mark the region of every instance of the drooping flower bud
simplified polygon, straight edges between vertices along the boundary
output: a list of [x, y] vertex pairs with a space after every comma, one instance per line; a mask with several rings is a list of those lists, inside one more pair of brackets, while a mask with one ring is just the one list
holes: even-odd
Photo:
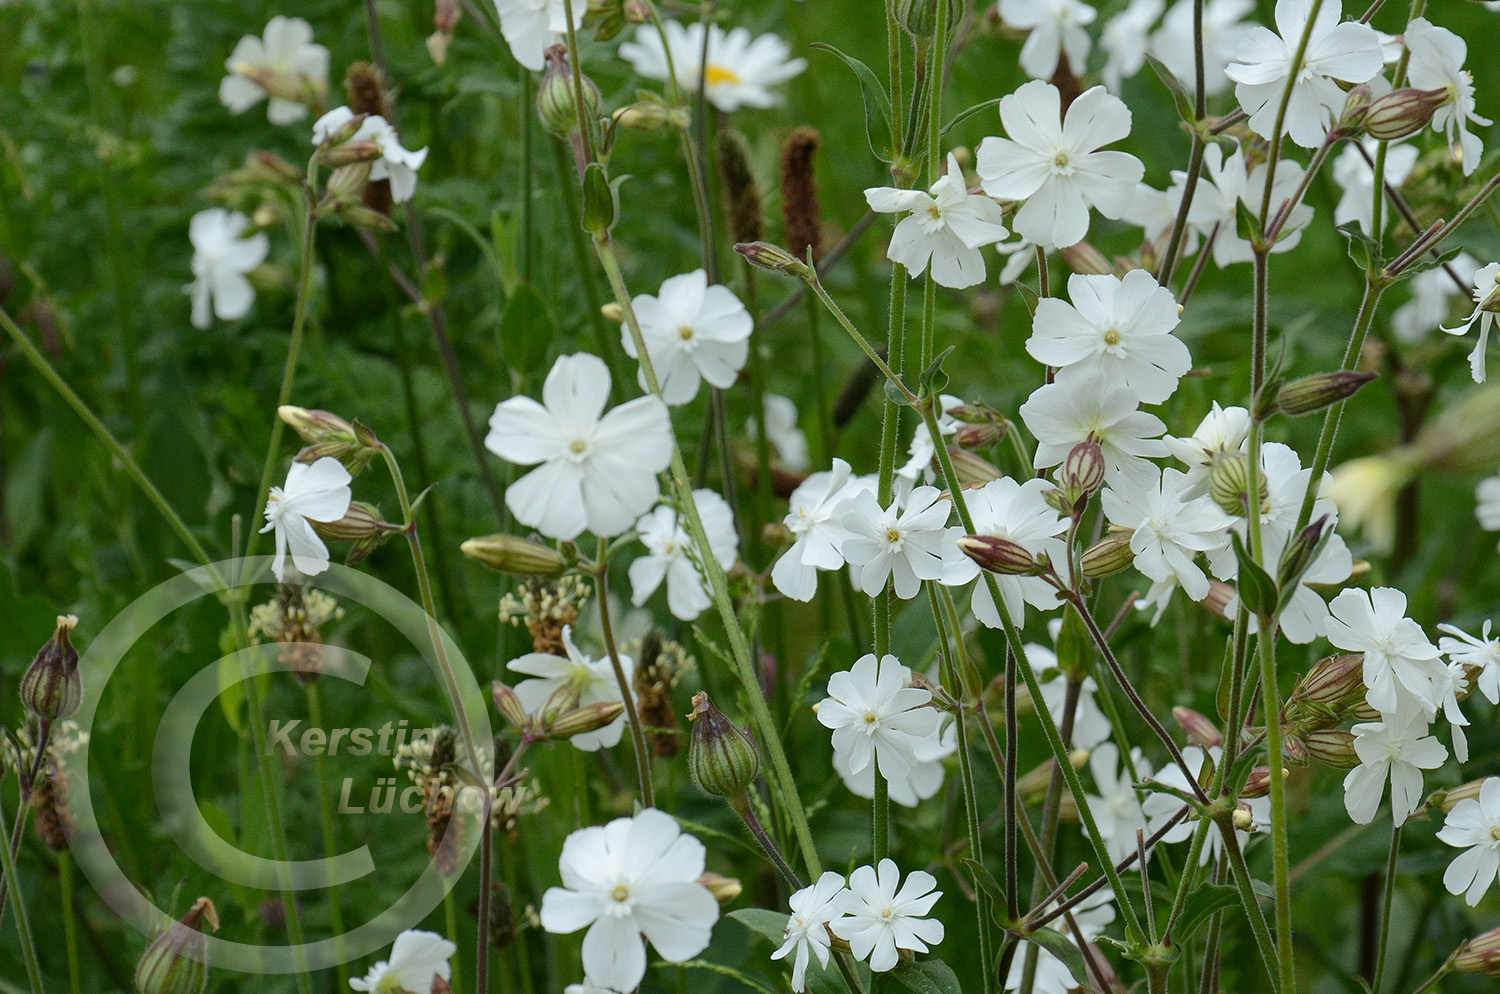
[[1073, 446], [1065, 458], [1057, 477], [1063, 500], [1069, 507], [1069, 513], [1079, 508], [1082, 501], [1094, 495], [1104, 483], [1105, 465], [1101, 446], [1089, 438]]
[[783, 272], [799, 278], [806, 276], [809, 271], [807, 265], [786, 250], [766, 242], [736, 243], [734, 250], [752, 264], [758, 267], [774, 271]]
[[562, 555], [550, 547], [504, 533], [468, 539], [459, 548], [463, 554], [495, 570], [517, 575], [538, 576], [558, 576], [566, 569], [567, 563]]
[[1293, 381], [1281, 387], [1276, 399], [1277, 407], [1281, 412], [1290, 416], [1298, 416], [1317, 412], [1352, 396], [1366, 384], [1376, 378], [1378, 374], [1372, 371], [1341, 370], [1332, 372], [1316, 374]]
[[[558, 44], [549, 47], [544, 54], [546, 64], [543, 78], [538, 87], [537, 110], [543, 127], [550, 133], [562, 138], [579, 133], [580, 119], [577, 98], [578, 93], [566, 46]], [[585, 121], [598, 118], [600, 95], [594, 83], [585, 76], [581, 78]]]
[[1009, 427], [1006, 422], [992, 423], [963, 424], [954, 435], [954, 443], [965, 449], [985, 449], [997, 444], [1005, 438]]
[[698, 883], [710, 891], [720, 905], [727, 905], [739, 897], [743, 891], [741, 881], [736, 878], [727, 877], [713, 872], [707, 872], [698, 878]]
[[1343, 729], [1331, 728], [1306, 733], [1303, 737], [1308, 756], [1313, 760], [1338, 769], [1350, 769], [1359, 765], [1361, 761], [1354, 749], [1354, 737], [1352, 733]]
[[992, 535], [968, 535], [957, 539], [957, 547], [983, 569], [997, 574], [1035, 576], [1045, 573], [1052, 566], [1046, 556], [1038, 556], [1012, 540]]
[[1134, 555], [1130, 543], [1133, 532], [1126, 530], [1110, 532], [1083, 553], [1081, 559], [1082, 571], [1086, 577], [1095, 578], [1110, 576], [1127, 568], [1134, 563]]
[[594, 732], [614, 722], [624, 711], [624, 703], [620, 701], [609, 701], [580, 706], [565, 712], [547, 724], [545, 731], [548, 737], [555, 740], [566, 740], [574, 736]]
[[290, 405], [278, 407], [278, 414], [308, 445], [295, 456], [297, 462], [312, 463], [321, 457], [338, 458], [352, 476], [367, 468], [383, 446], [371, 430], [357, 421], [352, 422], [328, 411], [306, 409]]
[[1386, 94], [1372, 101], [1364, 118], [1365, 132], [1369, 137], [1384, 141], [1405, 138], [1425, 128], [1430, 122], [1435, 112], [1453, 99], [1453, 94], [1446, 88], [1427, 90], [1404, 88]]
[[1328, 522], [1328, 516], [1324, 515], [1304, 528], [1287, 547], [1282, 556], [1278, 565], [1278, 589], [1287, 589], [1299, 581], [1310, 566], [1319, 550]]
[[74, 615], [58, 616], [55, 634], [40, 650], [23, 676], [20, 686], [20, 697], [27, 710], [41, 721], [49, 723], [72, 714], [81, 702], [83, 687], [78, 668], [79, 657], [69, 640], [69, 633], [77, 626], [78, 620]]
[[1453, 961], [1454, 969], [1462, 973], [1480, 974], [1487, 977], [1500, 978], [1500, 925], [1468, 941]]
[[495, 681], [492, 685], [492, 699], [497, 710], [516, 730], [524, 730], [528, 726], [530, 718], [515, 691], [507, 684], [501, 681]]
[[616, 110], [611, 117], [616, 126], [642, 132], [653, 132], [667, 127], [684, 132], [691, 123], [690, 113], [684, 108], [670, 106], [654, 96], [646, 96], [639, 100]]
[[708, 794], [729, 799], [733, 802], [742, 799], [760, 770], [760, 757], [753, 739], [718, 710], [706, 693], [699, 691], [692, 699], [693, 709], [688, 718], [693, 722], [688, 756], [689, 771], [695, 783]]
[[1199, 712], [1183, 706], [1173, 707], [1172, 715], [1183, 730], [1188, 741], [1192, 744], [1205, 748], [1211, 748], [1222, 745], [1222, 735], [1218, 728], [1205, 716]]
[[1284, 728], [1283, 749], [1283, 756], [1290, 765], [1297, 767], [1305, 767], [1309, 761], [1308, 749], [1304, 741]]
[[186, 916], [153, 939], [138, 964], [134, 976], [135, 985], [140, 994], [200, 994], [207, 987], [207, 940], [201, 929], [205, 920], [215, 932], [220, 925], [214, 903], [208, 897], [199, 897]]
[[960, 485], [987, 483], [1001, 478], [1004, 474], [991, 463], [972, 451], [958, 446], [946, 446]]

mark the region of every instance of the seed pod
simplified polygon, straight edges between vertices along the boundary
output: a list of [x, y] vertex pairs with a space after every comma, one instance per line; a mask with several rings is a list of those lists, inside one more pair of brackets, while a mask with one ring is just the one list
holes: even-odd
[[1251, 506], [1249, 491], [1249, 459], [1243, 452], [1219, 452], [1213, 458], [1209, 474], [1209, 492], [1216, 504], [1229, 515], [1245, 517], [1249, 506], [1259, 507], [1270, 496], [1264, 472], [1257, 474], [1259, 499]]
[[173, 924], [153, 940], [138, 963], [134, 977], [135, 984], [140, 994], [200, 994], [207, 987], [207, 940], [201, 929], [206, 920], [215, 932], [219, 926], [218, 916], [212, 900], [201, 896], [181, 921]]
[[552, 548], [511, 535], [496, 534], [465, 541], [459, 549], [463, 554], [495, 570], [517, 575], [536, 576], [556, 576], [561, 574], [567, 565], [562, 555]]
[[747, 733], [735, 725], [714, 706], [706, 693], [699, 691], [693, 698], [693, 711], [688, 715], [693, 724], [688, 756], [689, 771], [695, 783], [707, 793], [734, 801], [743, 797], [760, 770], [760, 759], [756, 745]]
[[58, 616], [56, 633], [41, 649], [23, 676], [20, 686], [20, 698], [28, 711], [42, 721], [50, 723], [73, 713], [80, 704], [83, 690], [82, 679], [78, 671], [78, 652], [70, 645], [69, 634], [79, 622], [74, 615]]
[[1133, 564], [1134, 556], [1130, 543], [1133, 532], [1127, 530], [1110, 532], [1083, 553], [1081, 559], [1082, 570], [1085, 576], [1092, 578], [1106, 577], [1122, 571]]
[[[577, 92], [566, 46], [558, 44], [549, 47], [544, 54], [546, 63], [544, 76], [538, 87], [537, 105], [538, 115], [544, 128], [550, 133], [562, 137], [578, 134], [580, 118], [577, 101]], [[585, 76], [582, 81], [585, 120], [595, 120], [599, 114], [600, 95], [596, 86]]]

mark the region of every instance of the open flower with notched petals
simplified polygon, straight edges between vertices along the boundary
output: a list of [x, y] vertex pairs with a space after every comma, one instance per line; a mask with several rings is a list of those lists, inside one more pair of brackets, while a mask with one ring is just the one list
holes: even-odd
[[[702, 269], [666, 279], [656, 296], [645, 294], [635, 297], [631, 302], [664, 400], [672, 406], [688, 403], [697, 395], [701, 378], [721, 389], [731, 387], [746, 362], [753, 320], [743, 304], [728, 287], [708, 284], [706, 272]], [[636, 344], [628, 329], [622, 329], [622, 345], [627, 355], [638, 359]], [[643, 370], [638, 379], [643, 390], [647, 386]]]
[[1448, 813], [1443, 827], [1436, 837], [1450, 846], [1466, 849], [1448, 866], [1443, 878], [1446, 889], [1453, 894], [1464, 894], [1467, 905], [1474, 907], [1500, 876], [1500, 778], [1489, 777], [1481, 785], [1478, 798], [1463, 798]]
[[1084, 75], [1091, 44], [1086, 28], [1097, 18], [1097, 10], [1081, 0], [999, 0], [999, 15], [1007, 26], [1028, 32], [1019, 57], [1020, 66], [1031, 78], [1042, 80], [1051, 79], [1057, 71], [1061, 57], [1066, 56], [1070, 72], [1077, 77]]
[[1154, 486], [1138, 487], [1128, 480], [1120, 480], [1103, 491], [1100, 499], [1111, 524], [1132, 529], [1130, 541], [1135, 567], [1156, 582], [1175, 578], [1187, 595], [1197, 602], [1207, 596], [1211, 587], [1208, 578], [1195, 560], [1196, 554], [1212, 552], [1227, 544], [1231, 520], [1208, 496], [1184, 497], [1185, 475], [1167, 468]]
[[573, 832], [565, 841], [559, 863], [562, 885], [546, 890], [539, 917], [546, 931], [565, 934], [587, 927], [582, 949], [583, 967], [589, 982], [619, 991], [634, 991], [646, 972], [645, 941], [649, 940], [664, 960], [683, 963], [706, 948], [720, 912], [716, 898], [698, 879], [705, 871], [705, 847], [696, 839], [681, 832], [675, 818], [649, 807], [635, 815]]
[[877, 213], [907, 213], [893, 231], [887, 258], [906, 267], [911, 276], [920, 275], [931, 263], [931, 278], [942, 287], [965, 288], [985, 281], [986, 269], [980, 248], [1000, 241], [1007, 235], [1001, 206], [988, 196], [968, 194], [962, 171], [953, 153], [948, 153], [947, 171], [926, 192], [893, 188], [872, 188], [864, 191], [868, 205]]
[[826, 870], [813, 885], [800, 889], [789, 898], [790, 913], [785, 931], [785, 942], [770, 955], [773, 960], [779, 960], [795, 952], [791, 984], [793, 991], [800, 993], [806, 990], [805, 980], [810, 951], [815, 954], [821, 966], [828, 966], [831, 942], [828, 926], [843, 915], [852, 901], [843, 876]]
[[1070, 384], [1053, 383], [1038, 388], [1019, 409], [1021, 418], [1038, 442], [1034, 460], [1035, 468], [1042, 469], [1061, 464], [1076, 444], [1090, 439], [1100, 445], [1106, 463], [1106, 480], [1112, 484], [1118, 480], [1129, 480], [1142, 487], [1153, 484], [1158, 469], [1147, 460], [1168, 454], [1160, 437], [1166, 426], [1157, 416], [1138, 409], [1139, 398], [1127, 387], [1094, 374], [1075, 378]]
[[[766, 108], [780, 102], [771, 88], [803, 72], [807, 63], [801, 58], [789, 59], [790, 49], [784, 40], [772, 34], [753, 38], [745, 27], [736, 27], [727, 32], [715, 23], [708, 26], [706, 70], [702, 68], [704, 25], [696, 20], [685, 27], [678, 22], [667, 20], [660, 33], [653, 25], [641, 25], [634, 39], [619, 46], [619, 55], [631, 63], [642, 77], [665, 81], [669, 75], [668, 49], [678, 85], [686, 92], [697, 92], [700, 75], [704, 80], [707, 99], [716, 109], [728, 113], [743, 107]], [[662, 32], [666, 35], [667, 48], [663, 47]]]
[[1126, 210], [1145, 169], [1139, 159], [1125, 152], [1100, 149], [1130, 135], [1132, 114], [1123, 102], [1100, 86], [1089, 89], [1072, 102], [1063, 118], [1060, 91], [1049, 83], [1034, 79], [1000, 100], [999, 112], [1008, 138], [986, 137], [978, 148], [976, 162], [984, 193], [1003, 201], [1025, 201], [1013, 220], [1014, 230], [1024, 238], [1047, 248], [1066, 248], [1087, 236], [1091, 206], [1106, 217], [1119, 218]]
[[353, 990], [378, 994], [396, 994], [401, 991], [423, 994], [431, 990], [434, 979], [448, 981], [452, 975], [449, 960], [457, 951], [455, 944], [434, 932], [408, 929], [397, 936], [392, 946], [390, 959], [377, 962], [363, 978], [351, 978], [348, 983]]
[[543, 384], [543, 404], [526, 397], [512, 397], [499, 404], [490, 420], [486, 447], [500, 457], [520, 465], [542, 465], [508, 487], [505, 501], [518, 520], [552, 538], [571, 540], [586, 529], [604, 538], [624, 533], [656, 500], [659, 492], [655, 474], [665, 469], [671, 460], [672, 436], [667, 407], [653, 395], [631, 400], [600, 416], [610, 391], [610, 375], [603, 361], [587, 352], [559, 357]]
[[[1058, 538], [1069, 525], [1046, 500], [1044, 495], [1052, 487], [1046, 480], [1035, 478], [1019, 483], [1014, 478], [1001, 478], [965, 495], [976, 535], [1005, 539], [1034, 554], [1047, 554], [1060, 563], [1066, 558], [1066, 545]], [[1039, 577], [997, 573], [994, 578], [1010, 618], [1019, 625], [1023, 619], [1024, 606], [1028, 603], [1040, 610], [1056, 609], [1059, 605], [1055, 588]], [[971, 607], [976, 619], [989, 628], [1001, 628], [1001, 620], [987, 583], [981, 579], [972, 593]]]
[[[372, 162], [369, 177], [371, 181], [389, 180], [392, 200], [397, 203], [405, 203], [413, 197], [417, 179], [417, 171], [425, 161], [428, 149], [409, 150], [404, 147], [394, 127], [381, 116], [373, 114], [367, 116], [349, 142], [370, 142], [379, 146], [382, 155]], [[319, 146], [356, 116], [348, 106], [342, 106], [329, 111], [315, 122], [313, 130], [313, 144]]]
[[[941, 728], [935, 727], [930, 735], [912, 739], [911, 746], [914, 762], [905, 777], [887, 778], [888, 797], [892, 802], [910, 808], [934, 796], [942, 786], [945, 776], [944, 760], [957, 751], [957, 728], [950, 722]], [[875, 792], [876, 767], [872, 763], [858, 773], [850, 772], [847, 754], [835, 751], [832, 765], [849, 791], [859, 797], [873, 799]]]
[[935, 736], [940, 719], [939, 712], [929, 706], [931, 695], [927, 690], [910, 687], [911, 671], [892, 655], [886, 655], [877, 663], [874, 654], [865, 654], [849, 670], [833, 674], [828, 681], [828, 696], [817, 706], [818, 722], [833, 730], [832, 743], [836, 752], [843, 755], [852, 774], [858, 774], [874, 763], [881, 776], [894, 780], [908, 775], [917, 761], [914, 750], [917, 741]]
[[[1238, 204], [1242, 201], [1252, 215], [1257, 214], [1264, 199], [1267, 164], [1262, 163], [1247, 171], [1245, 156], [1235, 147], [1227, 152], [1216, 143], [1205, 149], [1203, 179], [1199, 184], [1189, 210], [1188, 220], [1205, 238], [1214, 232], [1213, 261], [1221, 268], [1234, 263], [1251, 261], [1253, 254], [1252, 244], [1238, 233]], [[1292, 209], [1271, 252], [1277, 254], [1289, 251], [1298, 244], [1303, 230], [1314, 216], [1313, 208], [1304, 202]], [[1277, 168], [1271, 192], [1271, 204], [1278, 205], [1294, 196], [1304, 174], [1304, 167], [1294, 160], [1283, 159]]]
[[899, 961], [899, 950], [924, 952], [944, 939], [945, 930], [942, 921], [925, 917], [943, 893], [935, 890], [936, 879], [924, 870], [911, 871], [902, 885], [898, 865], [890, 859], [881, 859], [878, 868], [863, 865], [854, 870], [849, 879], [850, 899], [845, 908], [845, 916], [834, 921], [829, 926], [837, 936], [848, 941], [856, 959], [868, 961], [872, 971], [878, 973], [892, 970]]
[[1363, 670], [1369, 705], [1382, 713], [1395, 712], [1398, 706], [1397, 684], [1414, 697], [1427, 703], [1429, 718], [1439, 703], [1433, 699], [1433, 681], [1441, 675], [1440, 651], [1429, 640], [1418, 624], [1405, 616], [1407, 601], [1404, 593], [1394, 588], [1378, 587], [1371, 590], [1344, 590], [1329, 604], [1331, 615], [1327, 623], [1327, 638], [1336, 647], [1363, 654]]
[[[561, 635], [566, 657], [543, 653], [528, 653], [510, 661], [506, 669], [532, 677], [515, 684], [513, 691], [528, 714], [535, 714], [560, 690], [567, 688], [577, 692], [577, 706], [621, 702], [622, 696], [612, 662], [607, 656], [596, 660], [583, 654], [573, 642], [571, 626], [565, 626]], [[612, 721], [593, 731], [571, 736], [569, 740], [576, 748], [590, 752], [615, 746], [623, 735], [626, 718], [623, 712]], [[632, 657], [621, 655], [620, 661], [627, 680], [632, 676], [634, 664]]]
[[1471, 329], [1475, 321], [1479, 321], [1480, 329], [1478, 340], [1469, 357], [1472, 376], [1475, 382], [1482, 383], [1486, 380], [1486, 355], [1489, 335], [1500, 315], [1500, 263], [1490, 263], [1475, 274], [1473, 296], [1476, 306], [1474, 310], [1461, 326], [1441, 328], [1444, 332], [1454, 335], [1465, 335]]
[[869, 597], [881, 593], [890, 578], [898, 598], [905, 600], [916, 596], [923, 580], [949, 580], [954, 572], [967, 573], [966, 580], [978, 572], [967, 568], [973, 564], [957, 549], [956, 541], [961, 529], [946, 526], [953, 504], [934, 487], [921, 485], [913, 490], [903, 505], [894, 498], [889, 507], [881, 508], [875, 493], [862, 489], [845, 502], [840, 512], [847, 535], [841, 550], [844, 560], [860, 569], [857, 584]]
[[[500, 21], [502, 33], [514, 58], [529, 71], [543, 70], [545, 49], [559, 43], [568, 30], [567, 7], [563, 0], [493, 0]], [[582, 27], [587, 8], [586, 3], [573, 3], [574, 29]]]
[[1211, 467], [1216, 457], [1222, 453], [1245, 451], [1251, 419], [1248, 410], [1242, 407], [1222, 408], [1216, 400], [1191, 437], [1166, 436], [1163, 440], [1169, 453], [1187, 466], [1183, 490], [1184, 496], [1199, 496], [1207, 492]]
[[247, 238], [242, 235], [252, 222], [245, 214], [219, 208], [209, 208], [194, 215], [190, 221], [189, 236], [194, 252], [192, 263], [194, 282], [183, 289], [192, 299], [191, 321], [195, 328], [204, 329], [210, 327], [212, 315], [224, 320], [235, 320], [246, 315], [254, 301], [255, 292], [245, 275], [264, 262], [269, 250], [269, 242], [264, 232], [258, 232]]
[[1408, 85], [1421, 90], [1444, 90], [1450, 95], [1451, 101], [1434, 111], [1431, 122], [1432, 128], [1445, 134], [1450, 148], [1460, 159], [1464, 176], [1472, 175], [1483, 155], [1483, 144], [1480, 138], [1468, 130], [1469, 121], [1487, 127], [1494, 122], [1475, 113], [1475, 89], [1472, 77], [1463, 67], [1467, 54], [1466, 41], [1447, 29], [1435, 26], [1424, 18], [1415, 18], [1407, 26], [1402, 36], [1411, 55], [1408, 65]]
[[[639, 608], [665, 580], [667, 586], [668, 605], [674, 617], [684, 621], [693, 621], [712, 604], [702, 570], [689, 551], [691, 540], [675, 509], [667, 505], [660, 505], [636, 522], [636, 530], [648, 552], [632, 562], [628, 571], [632, 586], [632, 603]], [[725, 570], [733, 566], [738, 554], [738, 536], [730, 507], [723, 498], [711, 490], [700, 489], [693, 492], [696, 505], [715, 558]]]
[[858, 490], [866, 489], [864, 480], [851, 477], [851, 467], [843, 459], [833, 458], [831, 470], [812, 474], [791, 494], [789, 511], [782, 522], [795, 538], [793, 544], [777, 560], [772, 569], [772, 581], [778, 591], [795, 600], [806, 602], [816, 593], [816, 572], [842, 568], [846, 564], [841, 548], [850, 534], [843, 520], [842, 509], [846, 499]]
[[268, 22], [261, 38], [249, 34], [241, 38], [226, 63], [229, 74], [220, 82], [219, 99], [232, 113], [239, 114], [269, 96], [267, 115], [271, 124], [284, 125], [302, 119], [307, 113], [306, 100], [315, 97], [320, 100], [327, 87], [329, 50], [313, 41], [312, 27], [302, 18], [275, 16]]
[[1362, 763], [1346, 775], [1344, 782], [1346, 808], [1352, 820], [1359, 824], [1370, 824], [1378, 810], [1388, 778], [1390, 783], [1392, 814], [1396, 825], [1402, 825], [1420, 803], [1423, 787], [1422, 771], [1440, 768], [1447, 756], [1446, 750], [1436, 738], [1427, 735], [1428, 723], [1419, 709], [1404, 716], [1389, 715], [1390, 721], [1357, 724], [1353, 726], [1354, 748]]
[[310, 464], [292, 462], [284, 487], [272, 487], [264, 511], [266, 522], [260, 533], [274, 530], [276, 550], [272, 570], [278, 581], [285, 580], [285, 561], [289, 552], [297, 572], [311, 577], [328, 569], [328, 549], [310, 522], [332, 522], [340, 520], [348, 511], [352, 495], [349, 485], [352, 479], [346, 468], [335, 458], [323, 457]]
[[1438, 624], [1438, 630], [1446, 634], [1438, 643], [1441, 651], [1452, 661], [1478, 670], [1477, 687], [1491, 703], [1500, 703], [1500, 638], [1491, 638], [1491, 621], [1487, 619], [1484, 623], [1479, 637], [1475, 637], [1450, 624]]

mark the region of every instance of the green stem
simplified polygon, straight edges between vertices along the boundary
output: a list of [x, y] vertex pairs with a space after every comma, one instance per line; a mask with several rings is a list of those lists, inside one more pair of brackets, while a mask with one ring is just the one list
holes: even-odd
[[1276, 952], [1270, 932], [1235, 833], [1231, 815], [1225, 815], [1217, 822], [1223, 841], [1223, 848], [1258, 948], [1273, 991], [1281, 993]]
[[[314, 758], [320, 820], [325, 856], [332, 861], [338, 854], [332, 804], [328, 788], [327, 765], [324, 751], [318, 749]], [[344, 916], [339, 884], [335, 881], [329, 881], [329, 910], [337, 957], [338, 991], [348, 987], [349, 972], [344, 951]], [[322, 712], [321, 697], [317, 681], [313, 680], [305, 685], [310, 726], [316, 728], [325, 728]]]
[[65, 943], [68, 960], [70, 988], [72, 994], [82, 994], [81, 972], [75, 902], [75, 892], [72, 868], [72, 860], [69, 852], [65, 849], [59, 856], [59, 863]]
[[599, 609], [602, 635], [624, 706], [626, 719], [630, 732], [637, 767], [639, 791], [642, 807], [655, 808], [655, 799], [650, 754], [629, 678], [625, 673], [614, 635], [608, 604], [607, 576], [608, 564], [607, 540], [601, 538], [599, 542], [598, 571], [595, 575], [596, 599]]
[[1383, 985], [1389, 942], [1390, 923], [1396, 879], [1397, 863], [1402, 833], [1402, 825], [1397, 821], [1393, 826], [1386, 868], [1378, 948], [1375, 971], [1370, 990], [1374, 994], [1380, 994]]
[[873, 836], [872, 863], [878, 866], [879, 862], [889, 856], [889, 829], [890, 809], [888, 781], [876, 767], [874, 779], [874, 795], [872, 805], [872, 828]]
[[[15, 911], [15, 919], [20, 945], [20, 950], [33, 994], [43, 994], [44, 989], [33, 938], [22, 894], [22, 888], [19, 883], [9, 888], [10, 901]], [[8, 846], [0, 845], [0, 865], [6, 880], [17, 880], [16, 863]], [[0, 807], [0, 839], [8, 834], [8, 828], [2, 806]]]

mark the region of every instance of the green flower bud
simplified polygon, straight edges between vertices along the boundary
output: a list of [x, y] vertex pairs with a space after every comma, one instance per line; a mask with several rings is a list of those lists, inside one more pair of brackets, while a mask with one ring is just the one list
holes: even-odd
[[55, 635], [41, 649], [23, 676], [20, 687], [20, 698], [28, 711], [42, 721], [50, 723], [73, 713], [80, 704], [83, 689], [81, 676], [78, 671], [78, 652], [70, 645], [69, 634], [79, 622], [74, 615], [58, 616]]
[[208, 897], [200, 897], [181, 921], [172, 925], [151, 942], [137, 965], [134, 981], [140, 994], [200, 994], [207, 987], [207, 940], [202, 931], [204, 920], [217, 932], [220, 923], [213, 903]]
[[306, 409], [290, 405], [278, 407], [278, 416], [309, 445], [299, 452], [295, 458], [298, 462], [311, 463], [322, 457], [332, 457], [340, 460], [351, 475], [356, 475], [368, 466], [383, 446], [370, 430], [356, 420], [352, 422], [328, 411]]
[[[578, 92], [565, 45], [550, 46], [545, 52], [546, 66], [544, 75], [538, 89], [537, 104], [538, 114], [545, 129], [562, 138], [579, 132], [580, 120], [577, 101]], [[581, 79], [585, 121], [597, 119], [599, 113], [600, 95], [596, 86], [586, 76]]]
[[1132, 565], [1135, 557], [1130, 545], [1132, 531], [1111, 531], [1082, 554], [1081, 561], [1082, 570], [1085, 576], [1095, 578], [1109, 576], [1122, 571]]
[[1331, 728], [1306, 733], [1303, 737], [1308, 756], [1313, 760], [1338, 769], [1351, 769], [1359, 765], [1361, 761], [1354, 749], [1354, 737], [1352, 733], [1343, 729]]
[[[1245, 454], [1237, 451], [1218, 452], [1214, 457], [1209, 472], [1209, 492], [1216, 504], [1228, 514], [1242, 517], [1246, 516], [1249, 499], [1249, 460]], [[1269, 493], [1264, 473], [1259, 473], [1257, 477], [1259, 497], [1254, 506], [1260, 506], [1268, 499]]]
[[612, 701], [580, 706], [562, 714], [546, 726], [546, 733], [549, 738], [557, 740], [565, 740], [574, 736], [596, 731], [614, 722], [624, 711], [623, 701]]
[[1222, 745], [1222, 735], [1217, 727], [1204, 715], [1190, 708], [1178, 706], [1173, 708], [1172, 715], [1183, 730], [1189, 743], [1205, 748], [1210, 748]]
[[344, 540], [357, 541], [381, 536], [402, 529], [397, 525], [387, 522], [374, 505], [361, 501], [353, 501], [343, 518], [332, 522], [312, 522], [315, 531], [326, 540], [339, 541]]
[[1080, 502], [1090, 497], [1099, 490], [1104, 481], [1105, 465], [1101, 447], [1093, 440], [1086, 440], [1075, 445], [1070, 451], [1058, 473], [1058, 482], [1065, 502], [1070, 506], [1067, 514], [1079, 507]]
[[[936, 30], [939, 0], [897, 0], [895, 9], [897, 22], [914, 38], [928, 38]], [[947, 0], [947, 28], [951, 31], [958, 22], [962, 10], [956, 0]]]
[[800, 278], [805, 277], [809, 271], [806, 264], [785, 250], [765, 242], [737, 243], [734, 250], [752, 264], [760, 268], [781, 272]]
[[1464, 783], [1457, 787], [1444, 791], [1436, 791], [1429, 799], [1430, 804], [1441, 809], [1445, 814], [1451, 811], [1461, 800], [1470, 799], [1478, 801], [1485, 778], [1481, 778]]
[[1352, 396], [1367, 383], [1376, 378], [1377, 373], [1342, 370], [1328, 373], [1316, 374], [1296, 380], [1281, 387], [1276, 399], [1277, 409], [1290, 416], [1298, 416], [1317, 412]]
[[[1245, 786], [1240, 793], [1241, 798], [1252, 799], [1267, 796], [1270, 791], [1270, 771], [1268, 766], [1258, 766], [1252, 769]], [[1283, 770], [1284, 775], [1288, 772]]]
[[693, 709], [689, 716], [693, 723], [688, 756], [689, 771], [695, 783], [708, 794], [729, 799], [733, 802], [742, 799], [760, 770], [760, 758], [754, 741], [746, 732], [735, 725], [714, 706], [706, 693], [700, 691], [692, 697]]
[[969, 535], [957, 539], [958, 548], [985, 570], [999, 574], [1035, 576], [1046, 572], [1050, 567], [1050, 561], [1029, 551], [1014, 541], [991, 535]]
[[1364, 700], [1363, 654], [1339, 654], [1324, 658], [1307, 673], [1294, 689], [1288, 703], [1289, 709], [1294, 709], [1303, 703], [1320, 706], [1338, 713]]
[[997, 444], [1005, 438], [1009, 425], [1003, 422], [998, 423], [988, 422], [989, 423], [965, 424], [959, 428], [954, 437], [956, 444], [965, 449], [978, 449], [987, 448]]
[[500, 681], [495, 681], [492, 685], [492, 699], [497, 710], [516, 730], [525, 730], [529, 724], [530, 718], [512, 687]]
[[524, 576], [558, 576], [568, 566], [563, 556], [552, 548], [511, 535], [495, 534], [466, 540], [459, 548], [464, 555], [498, 571]]

